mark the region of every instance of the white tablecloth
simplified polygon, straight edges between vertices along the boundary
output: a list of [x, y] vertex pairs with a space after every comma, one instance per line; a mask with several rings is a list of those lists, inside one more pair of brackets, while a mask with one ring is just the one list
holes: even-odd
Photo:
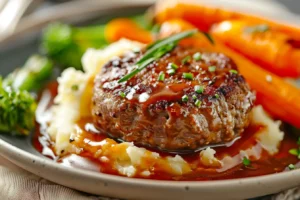
[[4, 158], [0, 157], [0, 200], [111, 200], [111, 198], [97, 197], [76, 191], [71, 189], [51, 182], [30, 173], [20, 168]]

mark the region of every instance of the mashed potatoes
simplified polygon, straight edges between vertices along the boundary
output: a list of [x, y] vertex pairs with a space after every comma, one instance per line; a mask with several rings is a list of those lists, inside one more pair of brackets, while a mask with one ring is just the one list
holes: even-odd
[[[92, 80], [97, 72], [101, 69], [102, 65], [112, 58], [121, 55], [127, 51], [136, 48], [141, 48], [143, 45], [137, 42], [133, 42], [124, 39], [117, 42], [102, 50], [88, 49], [82, 59], [84, 72], [70, 68], [65, 70], [58, 79], [59, 86], [58, 89], [58, 94], [54, 101], [56, 105], [52, 107], [53, 116], [50, 122], [48, 132], [52, 140], [55, 141], [55, 149], [57, 154], [59, 155], [63, 152], [67, 152], [70, 145], [69, 140], [71, 135], [76, 134], [75, 123], [82, 115], [89, 115], [89, 109], [84, 105], [88, 104], [88, 98], [86, 93], [93, 88], [88, 87], [88, 82]], [[87, 109], [82, 109], [81, 107], [85, 108]], [[79, 112], [84, 111], [86, 112]]]
[[[62, 155], [66, 153], [71, 153], [80, 154], [83, 150], [89, 149], [93, 153], [93, 157], [104, 163], [109, 163], [110, 167], [123, 175], [130, 177], [137, 175], [144, 176], [150, 176], [156, 166], [160, 166], [160, 169], [173, 175], [181, 175], [191, 172], [192, 168], [196, 168], [187, 163], [180, 155], [163, 157], [158, 154], [145, 149], [134, 146], [132, 143], [125, 142], [120, 144], [111, 139], [105, 139], [100, 142], [91, 141], [82, 136], [82, 130], [75, 124], [81, 117], [85, 117], [90, 114], [88, 106], [92, 88], [91, 85], [95, 75], [100, 70], [102, 65], [112, 58], [118, 56], [130, 50], [143, 47], [143, 44], [123, 39], [102, 50], [89, 49], [82, 58], [83, 67], [85, 72], [78, 71], [72, 68], [66, 69], [58, 79], [59, 84], [57, 97], [55, 99], [55, 105], [51, 108], [52, 116], [49, 122], [48, 132], [55, 144], [56, 155]], [[266, 113], [260, 105], [253, 109], [253, 123], [258, 123], [266, 127], [254, 135], [258, 143], [247, 149], [241, 149], [237, 155], [233, 156], [225, 156], [222, 158], [215, 158], [215, 149], [207, 148], [199, 153], [199, 167], [210, 168], [214, 168], [220, 171], [224, 171], [241, 163], [244, 157], [250, 157], [253, 159], [259, 159], [262, 149], [266, 150], [271, 155], [277, 153], [279, 145], [283, 138], [283, 134], [279, 128], [280, 122], [273, 121]], [[69, 142], [72, 137], [72, 143]]]

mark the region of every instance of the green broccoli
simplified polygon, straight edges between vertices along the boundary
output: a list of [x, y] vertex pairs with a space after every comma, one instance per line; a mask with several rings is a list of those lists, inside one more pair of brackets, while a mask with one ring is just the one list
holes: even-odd
[[34, 126], [35, 113], [36, 105], [35, 99], [33, 97], [29, 92], [25, 91], [17, 90], [9, 86], [3, 87], [2, 83], [2, 79], [0, 76], [0, 130], [7, 132], [13, 132], [18, 134], [27, 135]]
[[19, 68], [18, 68], [6, 77], [3, 81], [3, 87], [10, 86], [15, 89], [21, 90], [25, 90], [30, 91], [39, 89], [42, 85], [43, 81], [47, 80], [51, 75], [53, 70], [53, 65], [51, 61], [47, 58], [39, 55], [33, 55], [27, 60], [23, 67]]
[[[64, 68], [69, 67], [73, 67], [77, 69], [82, 69], [81, 58], [85, 51], [89, 48], [101, 48], [107, 46], [108, 42], [105, 37], [105, 25], [96, 25], [84, 27], [76, 27], [66, 24], [56, 22], [49, 25], [44, 31], [42, 37], [42, 43], [41, 48], [43, 52], [59, 65]], [[143, 15], [131, 16], [130, 18], [143, 28], [150, 31], [155, 31], [159, 27], [153, 25], [152, 21], [147, 16]]]
[[104, 34], [105, 25], [92, 26], [88, 27], [75, 27], [57, 22], [49, 25], [44, 31], [42, 38], [42, 49], [46, 55], [52, 59], [59, 65], [65, 68], [68, 67], [73, 67], [77, 69], [82, 69], [81, 62], [81, 58], [86, 49], [91, 47], [96, 48], [100, 48], [106, 46], [107, 44]]
[[37, 104], [34, 96], [29, 93], [29, 91], [36, 90], [43, 85], [44, 81], [48, 79], [51, 76], [53, 67], [52, 63], [45, 57], [37, 55], [32, 55], [27, 61], [23, 67], [16, 70], [10, 74], [3, 80], [0, 75], [0, 131], [9, 132], [13, 132], [17, 134], [25, 135], [29, 134], [30, 130], [34, 127], [35, 117], [35, 111]]

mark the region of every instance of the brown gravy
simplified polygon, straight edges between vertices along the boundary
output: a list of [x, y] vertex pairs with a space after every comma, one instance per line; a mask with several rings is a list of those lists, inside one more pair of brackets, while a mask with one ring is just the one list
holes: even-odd
[[[275, 156], [269, 156], [266, 152], [262, 152], [262, 156], [259, 160], [251, 162], [251, 166], [246, 166], [240, 164], [228, 170], [221, 172], [214, 170], [207, 169], [203, 170], [193, 170], [192, 173], [180, 176], [173, 176], [169, 174], [160, 172], [159, 167], [156, 167], [154, 175], [150, 175], [149, 179], [166, 180], [178, 180], [182, 181], [191, 180], [195, 181], [216, 180], [230, 179], [250, 177], [276, 173], [288, 170], [287, 166], [290, 164], [298, 164], [298, 158], [288, 153], [291, 148], [298, 148], [297, 139], [294, 135], [286, 133], [284, 139], [281, 143], [280, 150]], [[42, 154], [53, 159], [66, 166], [84, 169], [85, 170], [98, 171], [104, 173], [118, 175], [120, 175], [109, 167], [95, 159], [90, 153], [94, 149], [89, 149], [83, 152], [79, 155], [69, 155], [62, 158], [57, 158], [54, 154], [51, 148], [51, 142], [49, 137], [43, 128], [43, 124], [37, 123], [36, 131], [33, 140], [34, 147]], [[225, 155], [234, 155], [238, 153], [240, 149], [244, 149], [251, 146], [256, 142], [254, 137], [252, 137], [259, 129], [265, 128], [262, 126], [251, 126], [243, 133], [242, 137], [229, 147], [220, 147], [214, 148], [216, 151], [216, 157], [221, 157]], [[87, 138], [91, 141], [98, 142], [108, 137], [106, 135], [93, 132], [93, 128], [91, 126], [91, 119], [82, 119], [76, 124], [84, 130], [83, 134], [83, 138]], [[48, 108], [53, 104], [53, 100], [57, 93], [57, 82], [52, 82], [45, 89], [51, 97], [46, 107]], [[189, 163], [193, 163], [199, 160], [198, 154], [181, 155], [184, 160]], [[168, 156], [171, 154], [157, 151], [162, 156]], [[145, 177], [136, 177], [140, 179]], [[87, 124], [89, 124], [89, 128], [87, 128]], [[37, 119], [38, 122], [41, 119]]]

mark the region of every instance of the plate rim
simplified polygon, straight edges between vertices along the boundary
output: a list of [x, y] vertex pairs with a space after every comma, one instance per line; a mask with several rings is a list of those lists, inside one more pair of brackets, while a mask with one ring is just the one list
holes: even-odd
[[[84, 192], [97, 195], [105, 195], [118, 198], [125, 198], [126, 193], [120, 191], [115, 193], [105, 193], [110, 191], [101, 190], [97, 191], [93, 189], [89, 190], [77, 184], [70, 184], [66, 178], [69, 177], [81, 179], [87, 179], [91, 182], [100, 183], [104, 183], [104, 188], [108, 185], [118, 186], [118, 188], [125, 187], [129, 187], [137, 189], [143, 189], [149, 192], [149, 190], [158, 190], [171, 193], [180, 191], [183, 192], [188, 192], [199, 195], [200, 194], [212, 195], [211, 199], [218, 199], [214, 193], [216, 191], [222, 194], [232, 191], [241, 190], [250, 187], [257, 191], [244, 194], [239, 192], [223, 198], [224, 199], [229, 199], [252, 198], [276, 193], [288, 189], [299, 186], [300, 174], [300, 170], [295, 170], [274, 174], [245, 178], [222, 180], [200, 181], [181, 181], [159, 180], [133, 178], [107, 174], [69, 167], [59, 164], [45, 157], [38, 156], [23, 150], [10, 144], [0, 139], [0, 155], [23, 169], [52, 182], [62, 185]], [[44, 169], [50, 172], [56, 171], [56, 175], [52, 177], [45, 175]], [[137, 194], [132, 194], [126, 197], [129, 198], [140, 198], [140, 196], [131, 196]], [[63, 174], [62, 180], [54, 178], [62, 174]], [[150, 196], [146, 199], [152, 199]]]
[[30, 158], [30, 160], [34, 160], [50, 166], [64, 170], [71, 169], [77, 173], [82, 174], [83, 171], [86, 175], [98, 178], [103, 178], [101, 177], [112, 179], [118, 179], [119, 182], [121, 178], [125, 182], [132, 180], [136, 181], [140, 184], [145, 184], [149, 185], [150, 181], [154, 186], [156, 182], [169, 184], [174, 183], [179, 186], [184, 186], [188, 184], [192, 186], [197, 186], [201, 183], [205, 183], [206, 186], [211, 184], [215, 186], [219, 184], [235, 184], [243, 182], [247, 183], [248, 182], [257, 182], [261, 181], [266, 178], [273, 178], [276, 180], [277, 176], [281, 181], [282, 175], [288, 176], [295, 175], [295, 172], [298, 171], [300, 176], [300, 169], [298, 170], [284, 171], [282, 172], [264, 175], [244, 178], [229, 179], [221, 180], [197, 181], [182, 181], [162, 180], [148, 179], [136, 178], [121, 176], [102, 173], [86, 170], [86, 171], [82, 169], [74, 168], [67, 167], [56, 162], [46, 157], [38, 156], [23, 150], [1, 139], [0, 140], [0, 155], [12, 162], [15, 162], [6, 155], [12, 154], [6, 149], [13, 149], [16, 153], [16, 154], [20, 156], [24, 156], [24, 158]]

